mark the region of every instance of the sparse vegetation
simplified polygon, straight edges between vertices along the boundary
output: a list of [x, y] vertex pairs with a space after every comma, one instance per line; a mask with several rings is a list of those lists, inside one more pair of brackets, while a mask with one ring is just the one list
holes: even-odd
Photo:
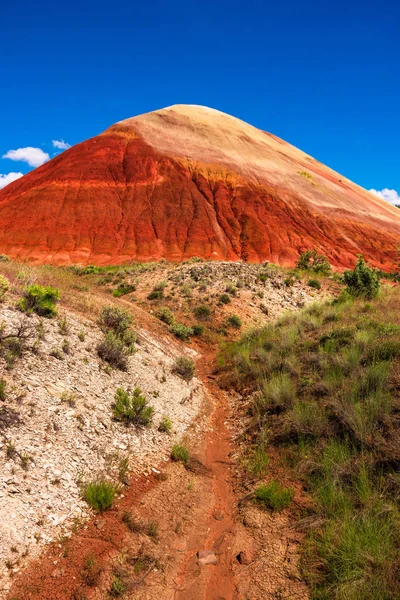
[[115, 400], [112, 406], [114, 419], [138, 426], [149, 426], [152, 422], [154, 410], [148, 403], [140, 388], [136, 387], [132, 393], [127, 391], [122, 388], [118, 388], [115, 394]]
[[193, 312], [197, 320], [206, 320], [210, 317], [211, 313], [211, 311], [209, 307], [205, 305], [200, 305], [196, 307], [195, 308]]
[[0, 382], [0, 401], [5, 401], [7, 396], [7, 383], [5, 379], [1, 377]]
[[186, 447], [180, 444], [176, 444], [172, 447], [171, 454], [171, 459], [176, 462], [181, 462], [186, 465], [188, 463], [190, 456], [189, 452]]
[[123, 341], [118, 336], [111, 332], [105, 334], [103, 340], [98, 344], [97, 349], [98, 356], [113, 367], [124, 371], [128, 371], [128, 359], [129, 353]]
[[164, 292], [166, 285], [167, 287], [167, 282], [163, 281], [160, 281], [153, 287], [152, 291], [148, 294], [147, 299], [150, 300], [160, 300], [164, 298]]
[[97, 558], [93, 555], [89, 555], [85, 560], [81, 575], [83, 582], [89, 587], [96, 587], [99, 583], [101, 575], [103, 570], [103, 566], [99, 563]]
[[308, 286], [314, 289], [320, 290], [321, 288], [321, 282], [317, 279], [309, 279], [307, 283]]
[[235, 329], [240, 329], [242, 325], [242, 321], [240, 317], [234, 313], [227, 318], [226, 323], [229, 327], [231, 327]]
[[70, 328], [68, 321], [66, 317], [64, 317], [58, 320], [58, 329], [60, 334], [65, 336], [69, 334]]
[[289, 488], [283, 488], [277, 481], [273, 480], [267, 485], [262, 485], [257, 488], [255, 492], [255, 502], [264, 508], [279, 511], [289, 506], [294, 496], [294, 491]]
[[229, 296], [227, 293], [224, 293], [220, 295], [219, 299], [219, 303], [223, 305], [225, 305], [231, 302], [230, 294]]
[[101, 513], [111, 508], [113, 505], [118, 489], [118, 485], [104, 479], [100, 479], [86, 484], [83, 490], [83, 497], [90, 507], [97, 512]]
[[166, 307], [161, 307], [156, 313], [157, 318], [168, 325], [172, 325], [174, 322], [174, 315], [170, 308]]
[[21, 311], [28, 313], [32, 313], [33, 312], [43, 317], [50, 318], [57, 315], [56, 303], [60, 300], [60, 294], [59, 290], [49, 286], [44, 287], [35, 284], [30, 286], [23, 292], [23, 296], [18, 305]]
[[170, 332], [176, 337], [184, 341], [188, 341], [194, 334], [194, 332], [193, 328], [180, 323], [174, 323], [170, 328]]
[[195, 364], [192, 359], [182, 356], [176, 359], [173, 365], [172, 369], [172, 373], [176, 374], [186, 381], [190, 381], [193, 377], [195, 372]]
[[125, 282], [119, 284], [117, 288], [112, 291], [113, 296], [118, 298], [131, 293], [136, 290], [136, 285], [134, 284], [123, 283]]
[[164, 415], [161, 420], [158, 429], [160, 432], [171, 433], [172, 429], [172, 425], [173, 425], [171, 420], [168, 416]]
[[324, 275], [328, 275], [331, 271], [331, 266], [326, 256], [320, 253], [316, 249], [312, 249], [306, 251], [301, 254], [298, 260], [296, 265], [299, 269], [303, 270], [312, 271]]
[[2, 302], [10, 288], [10, 281], [4, 276], [0, 274], [0, 302]]

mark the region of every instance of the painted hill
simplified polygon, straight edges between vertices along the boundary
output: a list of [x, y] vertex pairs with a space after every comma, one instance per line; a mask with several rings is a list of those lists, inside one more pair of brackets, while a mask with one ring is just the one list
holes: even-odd
[[389, 205], [284, 141], [221, 112], [200, 106], [177, 105], [116, 123], [100, 135], [75, 146], [0, 191], [0, 252], [15, 258], [39, 262], [95, 264], [122, 263], [133, 259], [147, 260], [164, 258], [177, 261], [194, 256], [211, 259], [261, 261], [266, 259], [283, 264], [293, 264], [300, 252], [313, 247], [321, 249], [337, 267], [353, 265], [356, 254], [360, 252], [373, 264], [389, 270], [393, 265], [400, 242], [400, 211]]

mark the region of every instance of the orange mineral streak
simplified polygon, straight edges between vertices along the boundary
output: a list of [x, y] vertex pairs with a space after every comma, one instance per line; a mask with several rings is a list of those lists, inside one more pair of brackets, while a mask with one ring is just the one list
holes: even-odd
[[177, 105], [119, 122], [100, 135], [75, 146], [0, 191], [0, 252], [14, 258], [42, 263], [118, 264], [133, 260], [157, 260], [161, 258], [178, 261], [195, 256], [207, 259], [260, 261], [267, 260], [291, 266], [302, 251], [315, 247], [326, 254], [334, 266], [345, 267], [353, 265], [357, 254], [362, 253], [369, 262], [386, 270], [393, 270], [400, 241], [400, 211], [325, 166], [286, 142], [219, 111], [199, 106]]

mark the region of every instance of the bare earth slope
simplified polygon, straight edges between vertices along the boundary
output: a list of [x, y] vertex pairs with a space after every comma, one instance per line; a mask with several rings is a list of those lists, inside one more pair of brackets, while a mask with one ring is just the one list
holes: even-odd
[[334, 265], [350, 266], [359, 251], [372, 263], [385, 269], [392, 268], [400, 241], [400, 211], [364, 190], [282, 140], [218, 111], [198, 106], [177, 105], [116, 123], [102, 134], [77, 145], [0, 191], [0, 251], [15, 258], [57, 263], [121, 263], [131, 260], [169, 259], [177, 261], [194, 256], [210, 259], [260, 261], [267, 259], [283, 264], [293, 264], [300, 252], [312, 247], [322, 249]]

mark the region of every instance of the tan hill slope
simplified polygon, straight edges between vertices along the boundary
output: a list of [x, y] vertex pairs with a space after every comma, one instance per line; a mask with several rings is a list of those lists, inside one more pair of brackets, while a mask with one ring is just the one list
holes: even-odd
[[372, 263], [385, 269], [392, 268], [400, 241], [400, 214], [398, 210], [333, 171], [306, 154], [280, 139], [219, 111], [199, 106], [177, 105], [116, 123], [102, 134], [77, 145], [0, 191], [0, 251], [16, 258], [34, 260], [38, 262], [100, 264], [164, 258], [177, 261], [194, 256], [219, 260], [243, 260], [257, 262], [267, 259], [283, 264], [293, 264], [301, 251], [316, 246], [337, 266], [350, 266], [359, 251]]

